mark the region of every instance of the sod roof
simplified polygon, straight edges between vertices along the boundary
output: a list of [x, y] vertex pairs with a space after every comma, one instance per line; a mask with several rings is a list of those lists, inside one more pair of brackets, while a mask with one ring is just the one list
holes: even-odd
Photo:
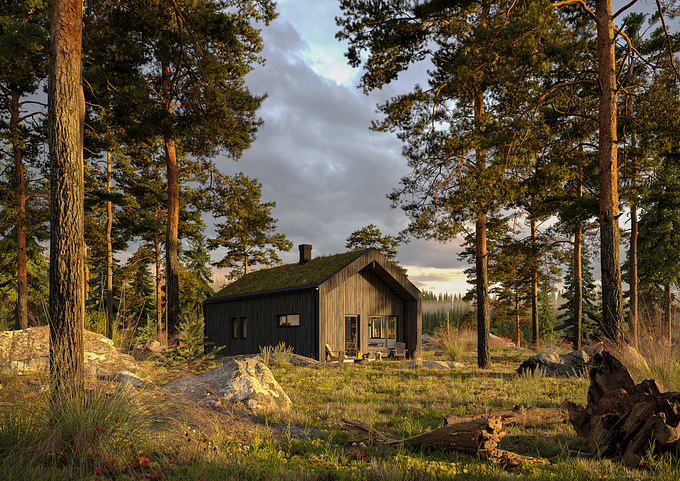
[[319, 285], [365, 253], [367, 249], [351, 251], [340, 254], [318, 257], [311, 260], [305, 264], [293, 263], [251, 272], [220, 290], [212, 299], [228, 296], [248, 294], [306, 286]]

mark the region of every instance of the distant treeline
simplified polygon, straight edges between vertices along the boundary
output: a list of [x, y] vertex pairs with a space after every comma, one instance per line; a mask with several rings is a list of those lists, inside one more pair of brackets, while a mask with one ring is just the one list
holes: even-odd
[[428, 291], [422, 291], [422, 332], [425, 334], [432, 334], [439, 326], [444, 326], [448, 323], [453, 327], [460, 327], [467, 321], [472, 320], [473, 306], [472, 302], [463, 300], [463, 294], [450, 294], [448, 293], [438, 294]]

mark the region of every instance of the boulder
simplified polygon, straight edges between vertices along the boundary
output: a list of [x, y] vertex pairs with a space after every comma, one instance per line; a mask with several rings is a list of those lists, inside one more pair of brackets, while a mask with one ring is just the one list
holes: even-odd
[[166, 393], [174, 395], [205, 405], [220, 404], [222, 399], [227, 402], [240, 402], [254, 411], [271, 411], [276, 410], [287, 411], [293, 403], [274, 378], [270, 370], [264, 363], [260, 355], [254, 356], [238, 356], [229, 358], [221, 365], [198, 375], [190, 375], [172, 382], [162, 388]]
[[427, 334], [423, 334], [422, 337], [422, 349], [427, 351], [434, 350], [436, 349], [438, 345], [438, 341], [434, 338], [431, 336]]
[[408, 368], [412, 368], [418, 366], [425, 368], [434, 369], [446, 370], [451, 369], [460, 369], [465, 367], [465, 364], [459, 362], [451, 361], [445, 361], [423, 360], [422, 361], [416, 360], [412, 360], [400, 368], [403, 369]]
[[[49, 326], [40, 326], [21, 330], [0, 332], [0, 372], [10, 375], [37, 374], [44, 374], [48, 373], [49, 355]], [[118, 352], [109, 338], [84, 329], [83, 338], [84, 345], [85, 375], [86, 379], [94, 379], [114, 375], [122, 371], [133, 373], [139, 370], [139, 366], [131, 356]]]
[[550, 353], [541, 353], [531, 357], [522, 363], [516, 371], [519, 374], [534, 374], [538, 369], [544, 376], [563, 376], [565, 377], [584, 374], [587, 370], [587, 366], [591, 359], [586, 352], [582, 350], [560, 355], [554, 352]]

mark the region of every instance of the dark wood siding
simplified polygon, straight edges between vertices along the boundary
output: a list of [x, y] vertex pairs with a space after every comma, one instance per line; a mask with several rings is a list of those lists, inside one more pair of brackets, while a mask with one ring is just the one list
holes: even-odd
[[[206, 323], [206, 338], [213, 348], [225, 346], [221, 353], [229, 355], [260, 353], [260, 346], [274, 346], [281, 342], [293, 348], [295, 353], [316, 358], [318, 359], [318, 320], [316, 307], [318, 292], [312, 289], [265, 295], [237, 298], [205, 303], [204, 308]], [[278, 316], [286, 314], [300, 314], [300, 325], [293, 327], [278, 327]], [[237, 318], [239, 322], [238, 340], [232, 338], [232, 318]], [[247, 318], [247, 338], [242, 340], [240, 318]]]
[[329, 292], [321, 291], [321, 296], [324, 300], [321, 318], [326, 319], [326, 325], [323, 331], [323, 339], [335, 350], [344, 350], [345, 334], [344, 315], [359, 315], [359, 349], [368, 353], [368, 339], [367, 324], [369, 316], [397, 316], [397, 340], [404, 341], [406, 335], [404, 322], [405, 318], [404, 301], [393, 291], [375, 274], [368, 267], [348, 278]]

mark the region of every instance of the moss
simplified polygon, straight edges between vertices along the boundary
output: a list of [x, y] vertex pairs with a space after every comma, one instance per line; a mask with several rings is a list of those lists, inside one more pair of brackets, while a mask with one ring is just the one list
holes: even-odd
[[214, 298], [234, 295], [254, 293], [295, 287], [299, 286], [318, 285], [365, 253], [366, 249], [328, 256], [317, 257], [305, 264], [293, 263], [267, 269], [263, 269], [251, 272], [234, 282], [228, 285], [217, 293]]

